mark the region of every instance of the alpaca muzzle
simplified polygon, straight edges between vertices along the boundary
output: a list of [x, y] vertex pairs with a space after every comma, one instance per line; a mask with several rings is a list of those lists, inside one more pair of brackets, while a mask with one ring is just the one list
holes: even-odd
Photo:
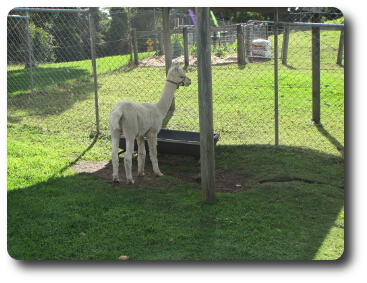
[[181, 85], [183, 86], [187, 86], [191, 85], [191, 79], [187, 77], [185, 77], [184, 80], [183, 80]]
[[176, 85], [178, 89], [180, 85], [181, 86], [189, 86], [191, 83], [191, 79], [186, 77], [182, 80], [183, 81], [177, 82], [173, 81], [168, 79], [166, 79], [166, 81]]

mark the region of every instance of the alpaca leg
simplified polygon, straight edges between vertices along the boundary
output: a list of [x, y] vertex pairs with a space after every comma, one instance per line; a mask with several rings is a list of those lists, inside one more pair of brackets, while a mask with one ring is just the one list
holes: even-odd
[[158, 166], [157, 151], [157, 136], [155, 135], [150, 135], [148, 138], [149, 153], [152, 164], [154, 174], [157, 176], [163, 176]]
[[134, 181], [132, 175], [132, 157], [134, 149], [134, 138], [127, 138], [126, 136], [126, 150], [124, 154], [124, 162], [126, 177], [126, 183], [129, 184], [134, 184]]
[[111, 133], [112, 153], [112, 161], [113, 173], [112, 178], [113, 182], [120, 183], [118, 171], [119, 167], [119, 158], [118, 153], [120, 137], [120, 130], [113, 130]]
[[146, 154], [145, 143], [144, 141], [144, 137], [139, 136], [138, 138], [137, 136], [138, 152], [138, 176], [143, 176], [145, 175], [144, 170]]

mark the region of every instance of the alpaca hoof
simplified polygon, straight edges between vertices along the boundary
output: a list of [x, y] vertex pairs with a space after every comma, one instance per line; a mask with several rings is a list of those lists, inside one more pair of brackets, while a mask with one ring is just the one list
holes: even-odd
[[132, 184], [133, 184], [136, 182], [132, 179], [128, 179], [126, 182], [127, 185]]

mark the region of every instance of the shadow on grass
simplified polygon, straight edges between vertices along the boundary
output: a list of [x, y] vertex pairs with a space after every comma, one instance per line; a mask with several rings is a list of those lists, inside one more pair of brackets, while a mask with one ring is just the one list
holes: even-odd
[[[176, 166], [165, 165], [166, 177], [158, 178], [157, 185], [114, 186], [108, 181], [85, 174], [72, 175], [52, 178], [47, 181], [22, 189], [8, 192], [8, 252], [15, 259], [40, 260], [55, 259], [114, 260], [123, 254], [134, 260], [312, 260], [318, 252], [331, 228], [335, 228], [335, 221], [343, 206], [344, 190], [331, 186], [293, 181], [282, 183], [259, 183], [263, 178], [287, 176], [298, 176], [339, 183], [344, 180], [341, 158], [302, 148], [264, 146], [251, 146], [218, 146], [216, 158], [217, 168], [227, 170], [237, 170], [252, 187], [250, 191], [228, 194], [217, 194], [218, 202], [214, 205], [208, 205], [201, 202], [200, 186], [174, 177], [173, 171], [197, 170], [198, 165], [187, 159], [180, 163], [180, 156], [175, 156]], [[323, 250], [327, 259], [335, 259], [342, 255], [331, 248]], [[94, 144], [94, 142], [70, 164], [76, 163]], [[343, 222], [336, 229], [343, 230]], [[340, 240], [333, 243], [340, 244]]]
[[261, 182], [265, 183], [269, 180], [277, 180], [301, 181], [302, 179], [331, 185], [339, 188], [344, 186], [344, 161], [341, 157], [306, 148], [290, 146], [254, 145], [218, 145], [216, 151], [216, 168], [222, 168], [225, 170], [233, 170], [241, 172], [245, 177], [245, 185], [251, 187]]
[[246, 64], [247, 66], [248, 62], [245, 64], [238, 64], [238, 69], [242, 70], [245, 69], [246, 69]]
[[31, 93], [21, 94], [8, 98], [8, 119], [20, 120], [18, 114], [13, 115], [13, 111], [26, 111], [24, 115], [27, 116], [38, 115], [40, 116], [57, 115], [72, 107], [77, 102], [88, 99], [89, 97], [93, 96], [93, 84], [89, 79], [85, 81], [79, 81], [72, 83], [67, 83], [55, 87], [51, 87], [46, 90], [38, 91], [32, 94]]
[[104, 73], [98, 75], [99, 77], [108, 76], [114, 74], [124, 73], [128, 73], [134, 70], [140, 66], [130, 62], [126, 64], [125, 64], [120, 67], [117, 68], [113, 70], [108, 72], [104, 72]]
[[63, 173], [69, 168], [76, 164], [78, 161], [82, 159], [84, 155], [92, 149], [98, 140], [98, 135], [99, 134], [95, 135], [91, 143], [84, 151], [79, 154], [79, 156], [72, 161], [67, 165], [60, 170], [58, 174], [62, 174]]
[[[75, 68], [69, 67], [33, 67], [33, 73], [34, 85], [36, 90], [44, 90], [51, 86], [53, 87], [61, 85], [71, 80], [79, 80], [83, 78], [89, 80], [90, 74], [86, 70], [82, 69]], [[29, 73], [27, 68], [7, 71], [8, 91], [8, 98], [21, 94], [26, 94], [31, 92], [29, 81]]]
[[340, 152], [343, 157], [344, 155], [344, 146], [333, 136], [322, 126], [324, 125], [319, 124], [315, 124], [315, 125], [317, 129], [323, 136], [327, 138], [330, 143], [336, 148], [338, 152]]
[[130, 72], [139, 67], [139, 65], [135, 65], [134, 63], [129, 63], [125, 65], [118, 69], [119, 70], [120, 70], [126, 73], [126, 72]]
[[291, 65], [287, 64], [281, 64], [284, 66], [288, 68], [289, 69], [293, 70], [297, 70], [297, 68]]

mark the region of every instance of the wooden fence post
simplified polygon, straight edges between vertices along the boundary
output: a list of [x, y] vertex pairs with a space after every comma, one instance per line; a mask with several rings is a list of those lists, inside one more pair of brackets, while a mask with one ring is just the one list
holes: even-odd
[[91, 56], [93, 75], [94, 86], [95, 100], [95, 108], [96, 126], [96, 130], [98, 136], [100, 133], [99, 109], [98, 89], [97, 74], [96, 56], [95, 45], [95, 25], [93, 16], [96, 12], [96, 8], [90, 8], [89, 11], [89, 24], [90, 40], [91, 52]]
[[159, 53], [157, 54], [162, 55], [164, 54], [164, 46], [163, 42], [164, 42], [163, 36], [163, 32], [162, 29], [159, 29], [158, 31], [159, 35], [158, 33], [157, 37], [159, 41]]
[[320, 27], [313, 27], [312, 30], [312, 119], [316, 124], [320, 124]]
[[129, 37], [128, 40], [129, 50], [130, 56], [129, 63], [132, 63], [134, 61], [133, 58], [133, 41], [132, 36], [131, 19], [130, 8], [128, 7], [124, 9], [126, 9], [127, 17], [126, 16], [127, 21], [128, 37]]
[[218, 40], [217, 36], [217, 32], [215, 31], [213, 31], [212, 36], [212, 45], [214, 50], [217, 44], [217, 38]]
[[[169, 18], [170, 8], [164, 6], [163, 11], [163, 40], [164, 50], [165, 60], [166, 76], [167, 74], [169, 69], [170, 69], [172, 62], [172, 55], [171, 36], [169, 26]], [[166, 128], [169, 122], [172, 117], [175, 110], [175, 99], [174, 96], [171, 105], [167, 114], [163, 121], [162, 126], [162, 128]]]
[[200, 136], [201, 183], [203, 195], [203, 200], [209, 203], [215, 203], [215, 166], [214, 151], [213, 128], [212, 82], [211, 67], [211, 49], [210, 26], [209, 8], [197, 8], [197, 19], [198, 39], [197, 43], [198, 49], [198, 79], [199, 101]]
[[275, 139], [275, 146], [279, 145], [279, 116], [278, 89], [279, 91], [278, 84], [279, 83], [278, 76], [278, 35], [279, 23], [278, 21], [279, 17], [278, 12], [278, 8], [275, 8], [274, 33], [274, 117]]
[[170, 8], [164, 6], [163, 11], [163, 41], [164, 49], [165, 59], [166, 75], [172, 63], [172, 54], [171, 39], [169, 25], [169, 18]]
[[337, 64], [341, 66], [342, 66], [343, 55], [344, 45], [344, 29], [342, 29], [340, 34], [339, 45], [337, 59]]
[[136, 30], [137, 29], [133, 28], [131, 33], [132, 43], [133, 54], [134, 60], [134, 64], [137, 65], [139, 64], [138, 53], [137, 38], [136, 34]]
[[244, 36], [245, 40], [245, 60], [247, 63], [251, 61], [250, 58], [251, 54], [250, 46], [251, 48], [251, 39], [250, 28], [249, 24], [246, 24], [245, 27], [245, 32]]
[[288, 48], [289, 38], [289, 26], [287, 25], [286, 24], [283, 36], [282, 53], [282, 63], [283, 65], [287, 65]]
[[188, 43], [188, 32], [187, 27], [183, 27], [183, 37], [184, 53], [184, 65], [186, 69], [189, 65], [189, 60]]
[[245, 57], [244, 37], [244, 36], [242, 28], [242, 24], [237, 24], [237, 58], [238, 64], [239, 66], [243, 66], [246, 64]]
[[31, 90], [32, 94], [34, 90], [33, 65], [34, 63], [32, 59], [33, 55], [32, 40], [30, 34], [29, 15], [29, 14], [27, 11], [25, 14], [25, 33], [26, 45], [27, 55], [25, 59], [26, 64], [25, 64], [29, 74], [29, 86]]

